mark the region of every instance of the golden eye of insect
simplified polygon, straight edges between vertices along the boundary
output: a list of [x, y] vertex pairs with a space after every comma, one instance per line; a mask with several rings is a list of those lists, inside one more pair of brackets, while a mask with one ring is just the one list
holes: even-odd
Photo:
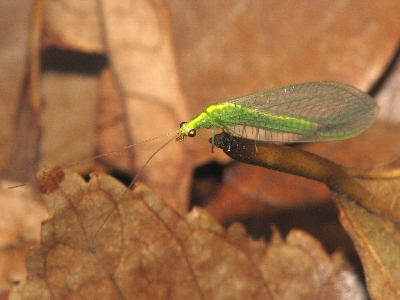
[[196, 130], [192, 129], [188, 132], [188, 136], [191, 137], [197, 136], [196, 135]]

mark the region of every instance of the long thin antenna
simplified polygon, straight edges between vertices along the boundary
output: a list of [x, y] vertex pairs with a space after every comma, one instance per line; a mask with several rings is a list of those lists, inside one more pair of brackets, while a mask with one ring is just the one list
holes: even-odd
[[[94, 246], [94, 242], [96, 238], [100, 231], [111, 215], [113, 211], [117, 208], [117, 206], [123, 199], [123, 198], [126, 194], [136, 182], [137, 179], [141, 173], [156, 154], [169, 144], [171, 142], [177, 138], [173, 136], [173, 138], [169, 140], [158, 149], [150, 156], [146, 162], [140, 169], [137, 173], [132, 181], [124, 192], [116, 202], [114, 202], [114, 206], [107, 215], [105, 219], [95, 233], [92, 240], [91, 247], [90, 247], [94, 253], [95, 249]], [[171, 134], [171, 133], [167, 134], [161, 137]]]
[[[77, 162], [74, 163], [61, 168], [51, 172], [43, 175], [43, 179], [61, 170], [65, 169], [70, 168], [79, 164], [85, 163], [114, 153], [130, 148], [136, 146], [156, 140], [167, 136], [172, 134], [176, 134], [179, 132], [175, 131], [174, 131], [155, 137], [136, 143], [127, 146], [105, 153]], [[33, 179], [21, 184], [9, 187], [7, 188], [10, 189], [21, 187], [36, 181], [36, 179]], [[165, 146], [167, 145], [165, 144], [150, 157], [152, 157], [161, 149]], [[147, 164], [149, 162], [146, 162], [146, 166]], [[168, 144], [172, 139], [167, 143]]]

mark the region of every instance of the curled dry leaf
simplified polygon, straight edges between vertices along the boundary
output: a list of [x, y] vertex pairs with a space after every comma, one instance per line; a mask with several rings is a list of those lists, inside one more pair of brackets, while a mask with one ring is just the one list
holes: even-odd
[[[336, 198], [339, 200], [340, 220], [342, 224], [351, 237], [355, 244], [364, 268], [368, 290], [372, 299], [396, 299], [400, 298], [400, 262], [398, 258], [400, 257], [400, 230], [399, 225], [382, 216], [378, 216], [371, 213], [358, 205], [352, 201], [349, 201], [343, 196]], [[382, 201], [386, 201], [388, 206], [392, 209], [398, 209], [398, 196], [400, 193], [400, 179], [368, 180], [359, 180], [368, 190], [373, 191], [375, 196], [379, 196]]]
[[43, 195], [51, 216], [42, 226], [42, 246], [32, 251], [28, 259], [28, 280], [13, 290], [11, 299], [169, 299], [364, 299], [363, 291], [354, 275], [349, 269], [339, 253], [329, 257], [319, 243], [309, 235], [297, 230], [292, 231], [284, 241], [276, 231], [270, 244], [260, 240], [256, 241], [249, 237], [241, 225], [234, 224], [226, 230], [206, 212], [196, 208], [183, 217], [163, 204], [146, 185], [138, 184], [133, 192], [129, 191], [120, 183], [108, 175], [93, 174], [89, 183], [71, 171], [65, 169], [65, 179], [59, 183], [59, 188]]

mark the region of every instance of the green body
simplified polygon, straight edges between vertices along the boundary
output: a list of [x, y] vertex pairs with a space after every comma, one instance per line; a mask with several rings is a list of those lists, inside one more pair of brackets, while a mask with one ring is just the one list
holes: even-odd
[[315, 82], [279, 88], [260, 93], [234, 99], [229, 101], [208, 105], [204, 111], [181, 127], [179, 133], [181, 138], [187, 136], [189, 131], [205, 128], [221, 128], [231, 134], [258, 140], [286, 142], [300, 142], [345, 139], [358, 134], [366, 129], [373, 121], [378, 111], [379, 107], [370, 96], [351, 86], [336, 82]]

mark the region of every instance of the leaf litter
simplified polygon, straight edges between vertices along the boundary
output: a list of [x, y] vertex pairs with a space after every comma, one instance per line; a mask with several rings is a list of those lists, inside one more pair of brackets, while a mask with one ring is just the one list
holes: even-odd
[[[86, 12], [91, 10], [96, 11], [93, 9], [85, 9], [85, 13], [83, 14], [80, 12], [77, 14], [78, 18], [74, 19], [72, 23], [69, 24], [72, 26], [60, 26], [59, 32], [66, 32], [66, 30], [69, 30], [80, 29], [75, 31], [79, 35], [83, 37], [82, 41], [86, 42], [86, 49], [85, 47], [81, 47], [80, 49], [84, 49], [83, 51], [92, 52], [94, 48], [89, 48], [89, 51], [88, 50], [87, 45], [91, 45], [88, 47], [93, 47], [93, 45], [97, 45], [97, 49], [95, 49], [95, 52], [103, 51], [103, 50], [99, 48], [103, 47], [97, 43], [92, 43], [93, 41], [94, 40], [98, 41], [99, 39], [89, 39], [91, 38], [87, 36], [89, 35], [83, 36], [84, 33], [85, 34], [92, 34], [92, 30], [88, 30], [87, 26], [86, 28], [85, 26], [85, 30], [80, 30], [84, 27], [78, 25], [78, 26], [75, 24], [79, 24], [74, 20], [81, 20], [88, 21], [84, 18], [81, 17], [84, 16], [88, 16], [92, 19], [94, 25], [93, 28], [97, 27], [98, 22], [97, 18], [93, 18], [93, 14], [89, 14]], [[202, 97], [209, 99], [210, 95], [214, 95], [217, 93], [213, 93], [208, 90], [210, 89], [204, 88], [205, 82], [206, 84], [209, 80], [212, 84], [215, 84], [215, 82], [219, 82], [217, 88], [224, 90], [224, 89], [230, 91], [228, 92], [232, 93], [232, 89], [226, 89], [226, 85], [222, 84], [220, 84], [220, 81], [210, 80], [206, 79], [206, 81], [202, 80], [199, 80], [199, 78], [192, 76], [187, 84], [187, 86], [192, 86], [191, 90], [198, 91], [204, 91], [204, 95], [206, 95], [206, 97]], [[381, 10], [385, 13], [379, 14], [380, 18], [380, 20], [387, 20], [391, 19], [398, 20], [394, 17], [396, 16], [395, 9], [383, 9]], [[265, 81], [272, 85], [277, 85], [278, 83], [272, 79], [275, 79], [273, 78], [268, 78], [268, 80], [265, 80], [261, 83], [259, 83], [259, 80], [252, 80], [255, 78], [247, 80], [249, 81], [245, 83], [244, 86], [248, 86], [248, 82], [254, 82], [258, 83], [262, 85], [265, 85]], [[372, 48], [358, 47], [357, 45], [359, 44], [352, 44], [355, 45], [357, 49], [362, 49], [363, 51], [368, 48], [370, 52], [373, 53], [373, 57], [377, 58], [382, 57], [387, 59], [388, 55], [376, 55], [377, 52]], [[75, 35], [70, 39], [73, 43], [60, 43], [58, 39], [58, 43], [55, 43], [56, 46], [61, 46], [63, 49], [62, 45], [66, 45], [67, 44], [68, 45], [67, 49], [72, 44], [76, 44], [76, 36], [78, 35]], [[382, 32], [383, 29], [388, 28], [384, 26], [381, 26], [381, 31], [377, 31], [375, 30], [370, 32], [374, 32], [376, 36], [383, 37], [385, 36]], [[380, 40], [372, 38], [374, 39], [370, 39], [375, 41], [375, 44], [380, 46], [379, 49], [391, 49], [391, 47], [380, 47], [382, 46], [382, 42], [376, 42]], [[213, 72], [211, 71], [209, 72], [191, 72], [194, 74], [207, 74], [206, 78], [213, 78], [209, 76], [213, 74]], [[191, 33], [190, 28], [191, 30], [192, 26], [181, 26], [181, 28], [184, 28], [185, 33], [189, 34], [190, 36]], [[214, 68], [220, 71], [218, 72], [222, 72], [225, 70], [229, 70], [230, 74], [233, 68], [218, 68], [218, 64], [214, 64], [217, 68]], [[369, 63], [364, 63], [366, 64], [357, 64], [369, 70], [375, 70], [376, 72], [376, 68], [370, 68]], [[322, 59], [326, 58], [325, 57], [324, 55], [315, 55], [315, 53], [311, 51], [309, 57], [316, 57]], [[219, 22], [221, 21], [220, 14], [226, 15], [226, 14], [223, 10], [218, 14], [214, 14], [218, 17], [215, 19]], [[193, 34], [195, 35], [191, 35], [192, 36], [201, 44], [203, 44], [203, 40], [202, 39], [198, 39], [198, 34]], [[376, 11], [375, 9], [369, 10], [363, 10], [355, 9], [357, 10], [351, 9], [353, 10], [346, 10], [349, 11], [358, 11], [369, 12]], [[285, 14], [289, 11], [282, 6], [274, 6], [282, 10]], [[283, 77], [291, 82], [293, 82], [293, 81], [288, 74], [284, 74], [286, 75], [281, 77]], [[209, 11], [204, 11], [207, 12], [200, 17], [203, 21], [205, 16], [210, 16]], [[348, 72], [346, 73], [353, 74], [369, 74], [366, 72]], [[189, 19], [178, 16], [174, 19], [177, 20], [191, 20]], [[274, 12], [274, 11], [270, 12], [269, 14], [273, 17], [281, 15]], [[229, 49], [234, 49], [236, 52], [237, 47], [230, 47], [231, 43], [226, 43], [226, 44]], [[193, 60], [197, 60], [197, 56], [195, 55], [191, 55], [187, 56], [185, 57], [189, 57]], [[68, 16], [64, 10], [60, 15], [69, 17], [68, 20], [71, 19], [69, 14]], [[239, 26], [242, 22], [238, 22], [234, 23], [238, 25], [237, 29], [238, 27], [242, 32], [243, 26]], [[263, 53], [262, 57], [264, 61], [265, 58], [265, 51], [263, 52], [262, 48], [257, 48]], [[391, 11], [394, 18], [388, 18], [388, 13], [387, 15], [388, 10], [390, 13]], [[260, 73], [265, 74], [265, 69], [271, 69], [264, 66], [260, 69], [264, 70]], [[196, 84], [201, 85], [202, 89], [196, 89], [194, 84]], [[277, 60], [275, 59], [276, 55], [272, 52], [271, 56], [275, 58], [271, 61], [274, 62]], [[280, 20], [279, 22], [275, 22], [279, 28], [282, 28]], [[246, 45], [245, 50], [249, 49], [248, 48], [249, 43], [247, 42], [241, 44]], [[81, 2], [78, 3], [80, 4], [76, 6], [80, 8], [85, 7], [85, 8], [88, 6], [82, 6]], [[236, 45], [240, 44], [232, 38], [232, 43]], [[201, 63], [202, 66], [207, 67], [211, 64], [205, 63]], [[248, 13], [249, 19], [254, 20], [251, 13]], [[366, 22], [368, 21], [368, 18], [362, 17], [360, 19]], [[193, 66], [193, 61], [189, 61], [187, 65], [189, 66]], [[219, 47], [215, 47], [213, 44], [209, 47], [215, 49], [220, 49]], [[343, 61], [342, 59], [343, 55], [341, 54], [337, 56], [339, 56], [339, 61]], [[234, 36], [236, 35], [228, 34], [230, 35], [223, 34], [228, 38], [232, 37], [230, 36]], [[6, 115], [13, 115], [11, 114], [10, 114], [8, 109], [3, 111], [6, 112]], [[10, 61], [9, 57], [6, 55], [5, 57], [7, 62], [9, 63]], [[301, 65], [303, 69], [305, 64], [301, 63], [303, 64], [293, 64], [296, 66]], [[317, 64], [313, 63], [312, 65], [315, 65], [323, 67], [324, 64]], [[263, 12], [265, 10], [260, 10], [255, 7], [255, 10], [259, 12]], [[54, 19], [58, 21], [62, 20], [59, 15], [58, 17]], [[393, 26], [391, 27], [394, 29], [390, 32], [397, 32], [395, 27]], [[250, 54], [246, 52], [248, 51], [244, 51], [246, 58]], [[307, 32], [306, 30], [300, 29], [301, 33]], [[253, 74], [257, 74], [261, 72], [254, 72], [254, 69], [251, 73]], [[395, 43], [397, 43], [397, 39], [384, 39], [387, 40], [395, 40]], [[10, 85], [8, 84], [3, 86], [7, 86], [7, 90], [9, 90]], [[193, 44], [192, 48], [196, 49], [196, 44]], [[257, 66], [261, 66], [261, 64], [257, 63], [253, 65]], [[276, 74], [276, 72], [268, 72], [268, 74]], [[361, 81], [359, 78], [358, 80], [354, 79], [356, 83]], [[249, 68], [244, 65], [244, 69], [250, 70]], [[97, 30], [96, 32], [96, 36], [100, 35], [100, 34]], [[328, 36], [325, 31], [323, 35], [325, 37]], [[208, 49], [206, 47], [205, 53], [209, 53]], [[187, 13], [187, 6], [184, 11], [186, 15]], [[239, 70], [239, 74], [243, 74], [242, 71], [244, 70]], [[64, 9], [69, 7], [71, 6], [67, 6], [63, 5]], [[18, 14], [19, 16], [21, 11], [19, 8], [17, 16]], [[351, 22], [351, 26], [354, 26], [355, 22]], [[349, 55], [348, 55], [344, 55], [344, 57], [353, 57]], [[9, 73], [8, 71], [7, 74], [7, 78], [10, 78]], [[298, 74], [302, 72], [300, 72], [293, 72], [293, 74]], [[265, 14], [262, 14], [262, 18], [265, 19]], [[211, 23], [209, 22], [205, 22], [205, 24], [209, 25]], [[337, 26], [334, 28], [340, 28], [344, 26], [342, 26]], [[226, 95], [225, 96], [221, 96], [223, 99], [227, 98]], [[6, 146], [10, 144], [11, 143], [5, 143], [4, 146]], [[282, 80], [281, 78], [277, 78], [276, 81]], [[271, 47], [267, 45], [267, 49], [271, 49]], [[182, 47], [176, 47], [179, 49], [185, 49]], [[330, 13], [331, 9], [325, 10]], [[372, 60], [366, 59], [365, 60], [366, 62], [370, 61]], [[199, 150], [199, 153], [203, 153], [204, 151]], [[16, 28], [20, 28], [20, 26], [13, 26]], [[271, 30], [271, 32], [275, 32], [276, 34], [276, 30]], [[250, 35], [244, 34], [243, 36], [252, 36]], [[273, 37], [270, 38], [272, 39], [268, 39], [268, 40], [273, 41]], [[345, 45], [347, 43], [340, 43], [341, 45]], [[343, 18], [347, 20], [352, 19], [350, 18]], [[296, 25], [295, 28], [302, 28], [300, 27]], [[288, 39], [292, 41], [294, 40], [289, 37]], [[87, 40], [91, 40], [92, 42], [88, 43]], [[328, 51], [331, 57], [332, 52]], [[314, 26], [312, 26], [313, 29], [318, 28]], [[22, 36], [20, 31], [18, 36]], [[15, 164], [12, 164], [13, 168], [15, 168]], [[58, 1], [54, 1], [50, 3], [55, 3]], [[48, 29], [53, 26], [48, 26], [47, 30]], [[200, 58], [202, 56], [200, 52], [199, 54]], [[201, 108], [203, 107], [203, 104], [200, 104]], [[308, 24], [312, 25], [313, 23], [314, 22], [312, 22]], [[21, 168], [21, 170], [26, 171], [25, 169]], [[61, 4], [65, 4], [64, 2], [60, 2]], [[298, 47], [294, 47], [294, 49], [298, 49]], [[76, 8], [71, 11], [76, 11]], [[209, 27], [214, 29], [214, 26]], [[360, 44], [365, 45], [363, 44], [366, 44], [361, 42]], [[150, 18], [143, 18], [145, 20]], [[309, 20], [312, 18], [305, 18]], [[379, 22], [377, 22], [377, 24], [382, 24]], [[283, 57], [288, 57], [285, 55], [283, 55]], [[384, 65], [386, 66], [386, 59]], [[18, 80], [14, 81], [15, 82], [19, 82]], [[10, 99], [15, 97], [7, 97], [10, 98]], [[93, 3], [89, 3], [90, 6]], [[381, 4], [379, 7], [383, 7]], [[340, 16], [344, 16], [341, 13]], [[54, 23], [52, 22], [48, 22], [52, 24]], [[267, 27], [271, 28], [273, 27], [269, 26]], [[341, 33], [344, 30], [340, 30]], [[398, 33], [396, 33], [396, 36], [398, 36]], [[220, 40], [223, 42], [224, 44], [224, 40]], [[189, 43], [190, 46], [193, 43]], [[373, 43], [367, 43], [370, 45]], [[316, 49], [319, 47], [313, 47]], [[21, 59], [17, 60], [21, 62]], [[344, 62], [348, 65], [346, 61], [344, 61]], [[233, 72], [233, 76], [237, 76], [234, 74]], [[222, 77], [220, 76], [216, 76], [220, 78]], [[236, 87], [236, 84], [232, 85]], [[234, 92], [235, 95], [238, 92]], [[197, 97], [193, 97], [194, 100]], [[13, 101], [11, 102], [15, 103], [17, 102]], [[373, 15], [376, 16], [375, 12]], [[278, 52], [281, 53], [280, 49]], [[279, 65], [276, 67], [279, 68]], [[87, 23], [85, 23], [86, 27]], [[352, 36], [352, 40], [354, 40]], [[3, 53], [7, 53], [9, 52], [5, 52]], [[208, 150], [208, 146], [206, 146], [207, 148]], [[251, 30], [251, 26], [250, 29], [248, 30]], [[279, 36], [280, 38], [280, 35], [276, 35]], [[20, 49], [21, 47], [17, 48]], [[317, 72], [319, 75], [320, 73]], [[289, 47], [288, 50], [290, 50]], [[298, 51], [295, 52], [298, 53]], [[201, 59], [200, 62], [202, 62]], [[25, 4], [24, 7], [26, 6]], [[323, 28], [325, 27], [320, 27]], [[274, 69], [273, 67], [272, 70]], [[374, 73], [377, 74], [379, 73]], [[183, 76], [186, 77], [188, 76]]]
[[[93, 173], [88, 184], [76, 173], [65, 169], [65, 179], [57, 175], [52, 184], [58, 183], [58, 188], [42, 189], [44, 200], [51, 216], [42, 226], [42, 246], [34, 249], [28, 257], [28, 280], [13, 289], [10, 299], [100, 299], [305, 299], [366, 299], [362, 286], [340, 253], [329, 256], [316, 239], [299, 230], [292, 230], [284, 241], [276, 229], [270, 243], [252, 239], [241, 225], [236, 223], [225, 229], [207, 212], [197, 207], [185, 215], [180, 215], [162, 203], [146, 185], [138, 183], [132, 192], [112, 177], [99, 173]], [[115, 204], [115, 208], [104, 226], [98, 230]], [[124, 192], [124, 199], [116, 203]], [[42, 171], [48, 173], [50, 168]]]

